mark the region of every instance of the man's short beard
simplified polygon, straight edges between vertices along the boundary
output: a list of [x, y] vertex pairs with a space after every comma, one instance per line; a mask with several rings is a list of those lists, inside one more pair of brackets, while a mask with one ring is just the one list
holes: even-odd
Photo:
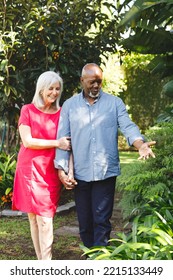
[[99, 90], [98, 93], [95, 95], [91, 93], [93, 92], [89, 92], [88, 96], [89, 94], [89, 98], [90, 97], [94, 99], [98, 97], [99, 95]]

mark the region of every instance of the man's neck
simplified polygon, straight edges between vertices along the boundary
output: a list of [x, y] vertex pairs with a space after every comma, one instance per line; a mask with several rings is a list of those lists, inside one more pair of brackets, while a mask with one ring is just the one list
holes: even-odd
[[88, 102], [91, 106], [92, 105], [97, 101], [98, 97], [97, 98], [93, 98], [89, 96], [85, 96], [84, 94], [84, 97]]

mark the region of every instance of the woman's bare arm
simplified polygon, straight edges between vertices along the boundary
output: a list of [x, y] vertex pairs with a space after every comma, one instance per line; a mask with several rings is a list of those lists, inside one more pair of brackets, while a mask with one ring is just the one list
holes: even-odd
[[63, 137], [57, 140], [42, 139], [34, 138], [32, 137], [31, 130], [30, 126], [25, 125], [21, 124], [19, 127], [19, 131], [22, 142], [24, 146], [24, 147], [32, 149], [42, 149], [57, 148], [65, 150], [71, 150], [71, 144], [70, 137]]

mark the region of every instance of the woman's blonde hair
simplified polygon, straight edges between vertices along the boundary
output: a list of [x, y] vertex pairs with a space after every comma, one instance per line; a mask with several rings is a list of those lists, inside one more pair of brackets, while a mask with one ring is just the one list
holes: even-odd
[[49, 71], [45, 71], [47, 72], [42, 73], [39, 77], [36, 84], [36, 88], [34, 96], [32, 102], [38, 108], [43, 106], [44, 105], [43, 100], [41, 94], [45, 89], [49, 89], [51, 85], [57, 82], [61, 83], [60, 84], [60, 94], [57, 99], [56, 102], [56, 106], [58, 110], [59, 106], [59, 103], [63, 89], [63, 81], [58, 72]]

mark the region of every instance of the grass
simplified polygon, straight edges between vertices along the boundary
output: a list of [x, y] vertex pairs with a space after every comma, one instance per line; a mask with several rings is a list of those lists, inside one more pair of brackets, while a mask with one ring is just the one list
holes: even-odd
[[[24, 216], [25, 217], [1, 217], [0, 220], [0, 260], [32, 260], [36, 259], [34, 250], [30, 235], [30, 232], [28, 218]], [[54, 234], [53, 255], [55, 259], [70, 259], [69, 256], [76, 259], [80, 259], [82, 253], [79, 247], [79, 241], [80, 243], [79, 237], [68, 236], [59, 236], [56, 234]], [[54, 230], [64, 225], [67, 225], [72, 222], [73, 219], [75, 219], [75, 214], [73, 210], [67, 215], [61, 215], [57, 214], [54, 219]]]
[[[0, 260], [32, 260], [36, 259], [34, 250], [30, 235], [29, 223], [26, 215], [21, 217], [0, 217]], [[58, 236], [55, 232], [54, 236], [53, 251], [53, 259], [59, 260], [68, 259], [80, 260], [83, 252], [79, 247], [80, 240], [78, 236], [72, 236], [68, 235]], [[54, 219], [54, 228], [55, 230], [63, 226], [71, 224], [77, 220], [75, 210], [73, 209], [67, 214], [57, 214]], [[127, 164], [131, 164], [138, 159], [138, 153], [134, 152], [120, 152], [120, 160], [122, 171], [123, 173], [123, 167]]]
[[122, 170], [123, 172], [123, 166], [127, 164], [132, 163], [138, 160], [139, 154], [136, 152], [131, 152], [129, 151], [123, 152], [124, 151], [120, 152], [120, 162]]

